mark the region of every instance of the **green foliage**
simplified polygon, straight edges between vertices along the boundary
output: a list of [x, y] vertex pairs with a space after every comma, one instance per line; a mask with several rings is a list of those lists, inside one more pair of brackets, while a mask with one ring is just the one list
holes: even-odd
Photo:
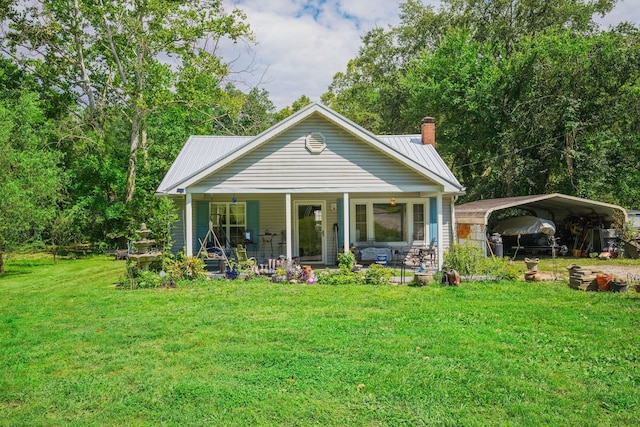
[[337, 270], [326, 270], [317, 273], [317, 283], [321, 285], [379, 285], [388, 284], [394, 276], [394, 270], [378, 264], [372, 264], [362, 271], [355, 272], [351, 271], [353, 266], [354, 260], [353, 254], [349, 251], [349, 255], [343, 254], [339, 254], [339, 260], [340, 268]]
[[153, 237], [156, 243], [163, 253], [166, 254], [170, 251], [173, 244], [172, 235], [172, 228], [178, 219], [178, 211], [174, 202], [169, 197], [160, 197], [153, 212], [153, 216], [150, 218], [148, 226], [153, 232]]
[[346, 252], [340, 253], [338, 255], [338, 265], [340, 270], [344, 270], [350, 272], [353, 268], [355, 264], [355, 254], [350, 251]]
[[175, 257], [167, 259], [165, 262], [165, 266], [168, 277], [172, 278], [175, 280], [187, 279], [191, 280], [202, 279], [206, 277], [206, 272], [204, 260], [195, 256], [185, 256], [181, 253], [178, 253]]
[[480, 261], [478, 269], [478, 274], [484, 276], [490, 280], [501, 281], [514, 281], [522, 278], [523, 272], [522, 268], [508, 258], [500, 258], [492, 256], [493, 257], [483, 257]]
[[316, 286], [294, 287], [261, 282], [195, 281], [182, 288], [160, 288], [151, 292], [120, 292], [111, 287], [122, 273], [123, 264], [108, 257], [90, 257], [77, 261], [64, 260], [54, 266], [49, 255], [41, 259], [12, 257], [0, 282], [0, 323], [3, 329], [0, 350], [0, 418], [10, 425], [244, 425], [261, 426], [324, 425], [328, 426], [395, 425], [533, 426], [544, 425], [636, 425], [640, 415], [637, 399], [638, 381], [637, 320], [640, 315], [640, 293], [579, 292], [569, 288], [566, 281], [526, 285], [520, 282], [468, 283], [461, 287], [355, 286]]
[[345, 71], [336, 74], [323, 102], [375, 133], [419, 133], [420, 118], [428, 115], [436, 118], [438, 151], [467, 190], [464, 201], [486, 198], [557, 192], [595, 199], [635, 208], [640, 202], [640, 174], [637, 167], [640, 157], [637, 145], [640, 134], [637, 118], [640, 93], [637, 89], [640, 78], [640, 30], [625, 24], [604, 32], [594, 21], [595, 14], [604, 15], [611, 10], [616, 1], [536, 0], [531, 2], [455, 0], [444, 1], [438, 10], [414, 0], [401, 3], [400, 23], [388, 29], [376, 28], [364, 34], [358, 56], [350, 61]]
[[133, 265], [127, 265], [127, 276], [125, 280], [121, 281], [122, 286], [127, 289], [142, 289], [157, 288], [162, 285], [162, 280], [158, 272], [150, 270], [146, 271], [139, 269], [133, 262]]
[[2, 260], [5, 252], [18, 245], [36, 241], [45, 241], [48, 237], [48, 233], [58, 214], [58, 207], [65, 197], [64, 186], [66, 182], [66, 177], [61, 167], [62, 154], [50, 146], [55, 139], [55, 134], [52, 129], [52, 122], [45, 117], [38, 95], [32, 92], [17, 92], [0, 98], [0, 275], [3, 271]]
[[328, 270], [321, 271], [316, 274], [317, 280], [317, 284], [322, 285], [338, 286], [351, 285], [360, 285], [365, 283], [364, 276], [361, 272], [352, 272], [345, 268], [341, 268], [338, 270]]
[[462, 245], [454, 245], [445, 251], [443, 258], [443, 269], [445, 270], [454, 269], [462, 276], [472, 277], [480, 272], [480, 265], [484, 257], [481, 249], [475, 247], [471, 242], [467, 242]]
[[371, 285], [380, 285], [389, 284], [394, 275], [394, 270], [390, 269], [378, 264], [372, 264], [364, 271], [364, 283]]

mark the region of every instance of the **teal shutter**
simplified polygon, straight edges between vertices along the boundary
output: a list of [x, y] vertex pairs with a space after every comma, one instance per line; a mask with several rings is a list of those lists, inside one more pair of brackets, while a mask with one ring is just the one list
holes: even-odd
[[438, 237], [437, 214], [437, 198], [432, 196], [429, 200], [429, 232], [431, 240], [436, 239], [435, 242], [436, 246], [438, 243]]
[[247, 231], [251, 232], [251, 237], [252, 243], [247, 243], [247, 250], [256, 251], [258, 250], [259, 228], [259, 201], [246, 201], [246, 221]]
[[199, 239], [203, 239], [207, 234], [209, 230], [209, 201], [196, 201], [196, 221], [195, 228], [196, 234], [195, 238], [193, 242], [193, 253], [197, 254], [200, 249], [200, 243]]
[[344, 242], [344, 199], [340, 198], [337, 201], [337, 214], [338, 234], [337, 238], [338, 242], [338, 248], [343, 248]]

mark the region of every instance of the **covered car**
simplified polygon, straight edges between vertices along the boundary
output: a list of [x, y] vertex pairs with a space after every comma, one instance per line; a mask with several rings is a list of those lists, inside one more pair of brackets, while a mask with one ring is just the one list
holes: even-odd
[[500, 222], [494, 227], [493, 232], [501, 234], [503, 236], [509, 236], [528, 235], [541, 233], [550, 236], [555, 235], [556, 229], [555, 223], [549, 220], [533, 216], [521, 216], [506, 219]]

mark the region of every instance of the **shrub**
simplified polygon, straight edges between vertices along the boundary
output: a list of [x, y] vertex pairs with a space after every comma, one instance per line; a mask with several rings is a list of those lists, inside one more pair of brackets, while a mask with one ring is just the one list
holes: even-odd
[[451, 247], [444, 253], [443, 262], [443, 269], [447, 270], [452, 269], [456, 270], [461, 275], [470, 277], [480, 272], [480, 267], [481, 261], [485, 258], [481, 249], [473, 246], [471, 242], [467, 242], [462, 245], [455, 245]]
[[507, 258], [490, 257], [488, 258], [484, 258], [480, 263], [480, 274], [486, 276], [492, 280], [516, 280], [521, 277], [522, 272], [520, 268], [510, 260]]
[[321, 285], [332, 285], [336, 286], [341, 285], [360, 284], [364, 284], [364, 276], [360, 273], [355, 273], [345, 269], [339, 269], [341, 270], [332, 271], [327, 269], [316, 274], [317, 279], [317, 283]]
[[338, 265], [341, 271], [342, 270], [346, 270], [350, 272], [353, 268], [355, 264], [355, 256], [351, 251], [344, 253], [339, 253], [338, 256]]
[[205, 263], [203, 259], [193, 256], [185, 256], [181, 253], [178, 253], [175, 258], [170, 258], [165, 261], [166, 269], [168, 276], [176, 280], [185, 279], [190, 279], [192, 280], [204, 278], [206, 277]]
[[155, 288], [161, 285], [162, 280], [158, 273], [153, 271], [145, 271], [140, 269], [135, 261], [128, 259], [126, 265], [126, 275], [120, 282], [121, 286], [128, 289], [136, 289]]
[[364, 280], [366, 284], [375, 285], [380, 285], [389, 283], [393, 276], [394, 275], [393, 270], [384, 267], [384, 266], [377, 264], [371, 264], [365, 272], [365, 276]]

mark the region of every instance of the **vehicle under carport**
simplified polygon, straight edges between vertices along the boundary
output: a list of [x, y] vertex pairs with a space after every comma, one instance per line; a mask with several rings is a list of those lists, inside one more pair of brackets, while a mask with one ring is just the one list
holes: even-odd
[[[530, 215], [552, 221], [556, 226], [555, 238], [558, 246], [567, 246], [569, 254], [583, 255], [608, 249], [612, 243], [611, 236], [616, 234], [612, 231], [613, 223], [627, 217], [626, 211], [622, 206], [557, 193], [549, 194], [480, 200], [455, 206], [457, 240], [462, 244], [469, 241], [475, 246], [490, 252], [493, 230], [500, 221], [513, 216]], [[512, 254], [521, 248], [523, 254], [551, 251], [552, 242], [542, 242], [538, 236], [515, 236], [509, 237], [503, 236], [504, 254]]]

